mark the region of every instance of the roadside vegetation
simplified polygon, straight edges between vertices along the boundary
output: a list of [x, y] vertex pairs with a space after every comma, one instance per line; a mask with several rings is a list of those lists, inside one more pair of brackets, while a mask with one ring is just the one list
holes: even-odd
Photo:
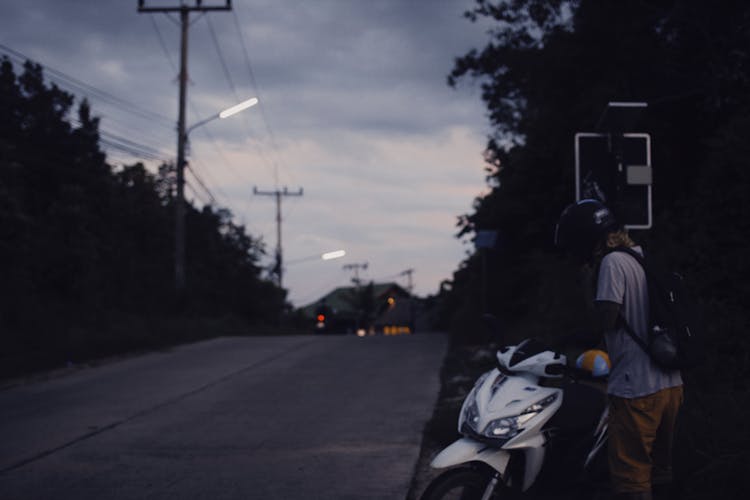
[[[750, 135], [750, 6], [745, 2], [719, 2], [709, 7], [697, 0], [620, 2], [615, 0], [478, 0], [466, 17], [491, 26], [487, 45], [457, 58], [447, 82], [458, 89], [478, 84], [492, 128], [486, 150], [488, 193], [474, 200], [473, 210], [459, 218], [459, 237], [467, 240], [484, 230], [498, 231], [497, 247], [469, 255], [430, 302], [437, 305], [440, 327], [452, 333], [454, 349], [445, 370], [466, 345], [482, 346], [489, 341], [480, 322], [482, 305], [505, 322], [509, 343], [533, 335], [562, 350], [571, 334], [592, 332], [587, 294], [593, 274], [580, 273], [559, 257], [553, 247], [554, 226], [563, 208], [574, 200], [574, 133], [593, 132], [608, 102], [646, 101], [648, 108], [634, 131], [650, 133], [652, 142], [654, 224], [652, 230], [632, 232], [635, 240], [644, 245], [646, 252], [684, 274], [699, 300], [706, 325], [708, 341], [707, 362], [686, 374], [686, 398], [677, 445], [677, 471], [686, 498], [744, 498], [750, 461], [750, 435], [743, 421], [750, 405], [747, 379], [750, 365], [747, 304], [750, 279], [747, 238], [750, 221], [750, 150], [747, 139]], [[425, 439], [443, 421], [441, 407], [452, 404], [449, 387], [445, 391]]]
[[267, 279], [259, 263], [264, 252], [263, 243], [235, 222], [229, 210], [214, 206], [198, 206], [187, 202], [187, 290], [184, 297], [175, 296], [173, 262], [175, 182], [173, 165], [164, 164], [154, 173], [140, 163], [116, 167], [109, 164], [101, 148], [98, 121], [85, 99], [76, 106], [74, 96], [45, 81], [41, 66], [27, 62], [19, 73], [7, 58], [0, 61], [0, 297], [0, 378], [109, 355], [196, 340], [208, 335], [247, 334], [277, 323], [287, 308], [284, 291]]

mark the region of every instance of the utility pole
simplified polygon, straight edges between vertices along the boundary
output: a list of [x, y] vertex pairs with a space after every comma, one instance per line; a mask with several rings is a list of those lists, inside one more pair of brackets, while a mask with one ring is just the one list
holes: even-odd
[[408, 278], [408, 284], [407, 288], [409, 292], [410, 296], [413, 292], [413, 287], [414, 289], [413, 280], [413, 275], [415, 271], [413, 268], [411, 268], [401, 272], [399, 276], [407, 276]]
[[368, 267], [368, 262], [363, 263], [347, 264], [343, 266], [343, 270], [354, 271], [354, 278], [352, 278], [352, 282], [354, 282], [358, 289], [361, 285], [361, 281], [359, 277], [359, 269], [366, 270]]
[[407, 276], [408, 280], [409, 304], [409, 327], [411, 332], [415, 332], [416, 324], [415, 320], [416, 316], [415, 305], [413, 294], [413, 290], [414, 286], [413, 281], [413, 275], [415, 271], [413, 268], [410, 268], [400, 273], [400, 276]]
[[207, 6], [202, 5], [203, 0], [195, 0], [195, 5], [191, 6], [187, 5], [184, 0], [180, 0], [180, 6], [174, 7], [145, 7], [145, 0], [138, 0], [138, 13], [160, 13], [179, 12], [181, 25], [181, 46], [179, 84], [179, 107], [177, 129], [177, 194], [175, 204], [175, 286], [179, 300], [183, 297], [186, 286], [185, 257], [186, 238], [185, 231], [185, 214], [186, 210], [184, 195], [185, 178], [184, 174], [185, 164], [185, 149], [187, 140], [185, 107], [188, 76], [187, 69], [187, 52], [189, 17], [189, 12], [224, 11], [231, 10], [231, 0], [227, 0], [224, 6], [217, 5]]
[[276, 255], [276, 263], [274, 267], [274, 274], [277, 274], [278, 286], [282, 289], [283, 275], [282, 241], [282, 222], [281, 201], [283, 196], [303, 196], [303, 189], [301, 188], [296, 192], [289, 192], [286, 186], [281, 190], [277, 189], [272, 191], [260, 191], [254, 186], [254, 194], [257, 195], [274, 196], [276, 201], [277, 242]]

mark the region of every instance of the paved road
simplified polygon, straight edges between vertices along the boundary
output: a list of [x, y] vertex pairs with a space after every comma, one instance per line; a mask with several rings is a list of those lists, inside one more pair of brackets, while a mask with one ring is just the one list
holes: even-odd
[[0, 499], [280, 499], [404, 499], [418, 454], [423, 426], [430, 416], [439, 388], [438, 372], [447, 343], [442, 335], [420, 334], [400, 337], [330, 337], [222, 338], [88, 369], [59, 378], [0, 391]]

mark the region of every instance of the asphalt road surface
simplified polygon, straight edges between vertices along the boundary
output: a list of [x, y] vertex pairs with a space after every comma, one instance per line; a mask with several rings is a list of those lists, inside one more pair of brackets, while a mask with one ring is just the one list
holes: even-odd
[[82, 370], [45, 381], [19, 385], [0, 391], [0, 500], [63, 499], [405, 499], [418, 455], [423, 427], [430, 417], [439, 387], [439, 370], [447, 345], [444, 335], [417, 334], [409, 336], [356, 338], [351, 336], [222, 338]]

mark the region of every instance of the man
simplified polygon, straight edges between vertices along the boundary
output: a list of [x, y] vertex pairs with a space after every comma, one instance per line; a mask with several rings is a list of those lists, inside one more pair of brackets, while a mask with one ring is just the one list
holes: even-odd
[[635, 245], [607, 207], [595, 200], [583, 200], [566, 208], [561, 215], [555, 235], [556, 245], [582, 262], [598, 267], [595, 303], [612, 366], [608, 382], [610, 412], [608, 449], [610, 472], [615, 499], [652, 499], [652, 489], [657, 493], [669, 491], [672, 479], [672, 445], [677, 415], [682, 402], [682, 380], [679, 370], [667, 371], [657, 366], [626, 331], [625, 321], [641, 339], [647, 339], [649, 311], [648, 290], [644, 271], [636, 259], [624, 252], [612, 251], [618, 247], [629, 247], [642, 255], [642, 249]]

